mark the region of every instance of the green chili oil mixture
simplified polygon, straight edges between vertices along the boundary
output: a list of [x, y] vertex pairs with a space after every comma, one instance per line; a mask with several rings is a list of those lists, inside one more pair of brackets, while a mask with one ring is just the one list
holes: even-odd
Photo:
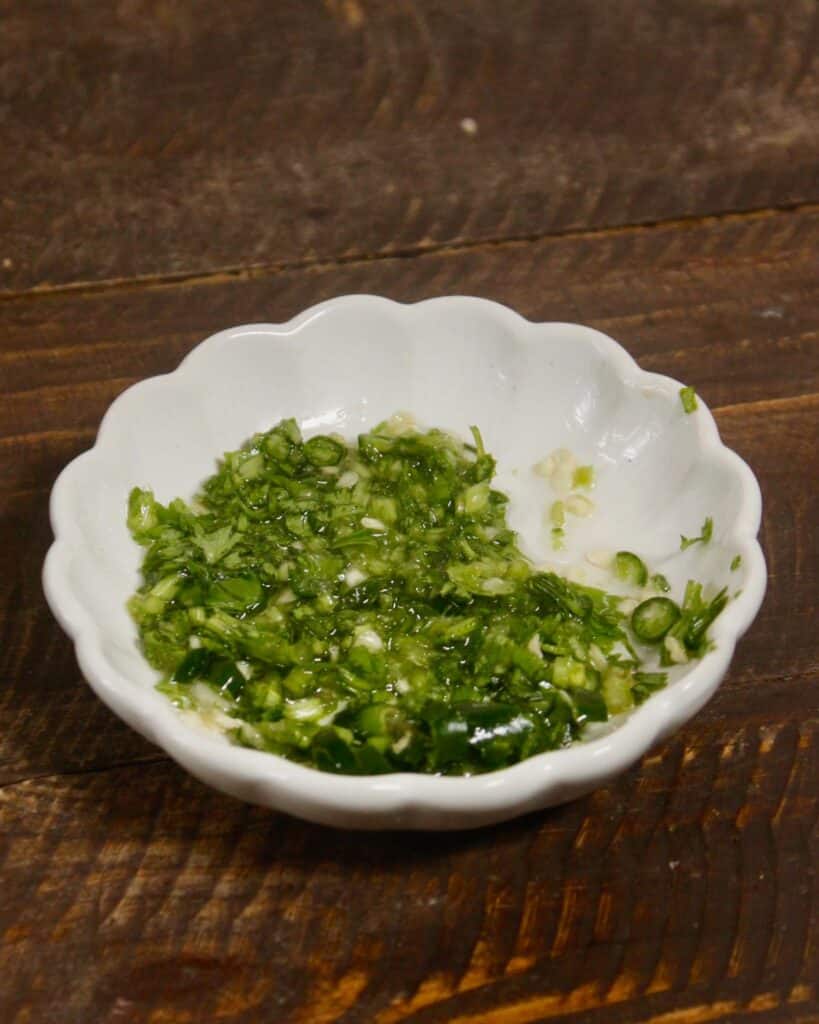
[[[304, 439], [290, 418], [226, 455], [192, 504], [178, 499], [163, 507], [148, 490], [132, 490], [127, 525], [144, 551], [143, 584], [129, 602], [147, 661], [164, 676], [157, 688], [178, 706], [215, 717], [237, 743], [282, 755], [322, 770], [356, 775], [404, 771], [460, 775], [491, 771], [572, 742], [588, 722], [601, 722], [638, 704], [667, 682], [665, 672], [645, 672], [636, 640], [653, 646], [663, 664], [700, 657], [708, 647], [707, 628], [728, 600], [724, 591], [707, 601], [699, 584], [689, 583], [681, 607], [667, 597], [648, 597], [628, 617], [619, 608], [620, 598], [537, 569], [524, 557], [506, 520], [507, 496], [492, 487], [495, 464], [475, 427], [470, 445], [439, 429], [418, 432], [396, 416], [349, 444], [336, 435]], [[636, 555], [619, 553], [620, 574], [644, 583], [647, 571]]]

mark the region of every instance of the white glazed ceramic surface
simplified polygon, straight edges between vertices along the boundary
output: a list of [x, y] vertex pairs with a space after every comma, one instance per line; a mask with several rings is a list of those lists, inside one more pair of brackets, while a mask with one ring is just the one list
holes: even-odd
[[[74, 640], [80, 668], [97, 694], [114, 712], [204, 782], [239, 798], [320, 822], [343, 827], [452, 829], [478, 826], [565, 801], [606, 783], [697, 712], [715, 691], [728, 666], [737, 640], [751, 623], [763, 598], [767, 573], [758, 543], [761, 507], [758, 484], [744, 461], [722, 445], [712, 417], [702, 403], [694, 416], [682, 412], [678, 381], [641, 371], [627, 353], [607, 336], [579, 325], [529, 322], [505, 307], [477, 298], [447, 297], [407, 306], [372, 296], [344, 296], [309, 309], [285, 325], [251, 324], [221, 332], [198, 345], [175, 372], [136, 384], [117, 399], [104, 417], [94, 448], [75, 459], [61, 474], [50, 497], [54, 541], [44, 567], [45, 592], [54, 614]], [[740, 592], [710, 630], [716, 647], [700, 661], [675, 670], [670, 685], [602, 735], [494, 773], [464, 779], [405, 774], [363, 778], [325, 774], [275, 756], [234, 746], [224, 736], [198, 728], [153, 689], [157, 677], [141, 656], [125, 603], [138, 584], [139, 551], [125, 525], [127, 495], [134, 484], [152, 488], [160, 500], [192, 496], [200, 482], [214, 471], [217, 457], [286, 416], [294, 416], [306, 434], [337, 431], [351, 438], [399, 410], [412, 412], [422, 425], [450, 427], [463, 435], [476, 423], [499, 466], [497, 485], [512, 495], [511, 521], [533, 559], [569, 568], [594, 549], [633, 549], [669, 578], [678, 596], [689, 576]], [[543, 513], [555, 496], [530, 467], [559, 446], [596, 467], [595, 515], [569, 524], [567, 549], [552, 552]], [[714, 541], [680, 552], [680, 534], [697, 535], [707, 514], [714, 518]], [[734, 555], [742, 554], [741, 569], [729, 571]]]

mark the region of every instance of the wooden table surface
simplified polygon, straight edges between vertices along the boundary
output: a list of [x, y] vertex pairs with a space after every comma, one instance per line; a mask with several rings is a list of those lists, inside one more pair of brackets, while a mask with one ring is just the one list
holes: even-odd
[[[819, 5], [813, 0], [394, 0], [121, 0], [5, 0], [0, 3], [0, 1014], [3, 1024], [235, 1022], [473, 1024], [817, 1021], [819, 722]], [[574, 803], [481, 831], [456, 834], [360, 834], [332, 831], [236, 802], [203, 787], [111, 715], [81, 679], [71, 646], [46, 609], [38, 576], [50, 537], [46, 497], [60, 467], [91, 444], [103, 410], [132, 381], [169, 370], [205, 335], [238, 322], [285, 320], [315, 301], [346, 292], [375, 292], [407, 301], [454, 292], [491, 296], [531, 318], [585, 321], [618, 337], [645, 367], [691, 382], [714, 410], [724, 439], [748, 460], [762, 482], [769, 596], [718, 694], [690, 724], [610, 786]]]

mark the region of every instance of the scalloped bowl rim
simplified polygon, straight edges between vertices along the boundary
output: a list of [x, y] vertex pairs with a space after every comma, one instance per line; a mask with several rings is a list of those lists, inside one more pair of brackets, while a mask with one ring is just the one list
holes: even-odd
[[115, 399], [103, 417], [94, 445], [69, 463], [56, 480], [50, 497], [50, 515], [54, 538], [43, 567], [44, 590], [53, 614], [74, 642], [79, 668], [94, 691], [117, 715], [199, 779], [229, 794], [320, 823], [357, 828], [468, 828], [500, 821], [585, 794], [628, 768], [659, 741], [694, 715], [711, 698], [727, 669], [739, 637], [748, 629], [761, 605], [766, 587], [766, 565], [757, 537], [761, 520], [761, 493], [756, 478], [745, 462], [722, 442], [712, 415], [701, 399], [696, 419], [700, 454], [717, 454], [741, 484], [740, 508], [730, 538], [742, 556], [746, 579], [741, 593], [732, 600], [712, 628], [715, 647], [671, 687], [652, 696], [607, 735], [534, 756], [509, 768], [466, 778], [405, 773], [377, 776], [349, 776], [324, 773], [272, 754], [235, 746], [189, 727], [168, 701], [167, 708], [141, 701], [102, 652], [98, 625], [72, 589], [70, 578], [71, 546], [66, 540], [70, 519], [68, 496], [74, 477], [82, 463], [96, 458], [126, 395], [167, 378], [183, 379], [191, 367], [244, 333], [294, 334], [326, 310], [351, 305], [365, 315], [369, 309], [387, 307], [404, 319], [433, 305], [456, 307], [462, 303], [500, 319], [524, 344], [536, 340], [538, 330], [545, 326], [585, 332], [600, 355], [612, 364], [621, 383], [682, 387], [675, 379], [642, 370], [621, 345], [604, 333], [577, 324], [531, 321], [498, 302], [471, 296], [447, 296], [406, 304], [372, 295], [345, 295], [311, 306], [283, 324], [245, 324], [218, 332], [196, 345], [173, 372], [137, 382]]

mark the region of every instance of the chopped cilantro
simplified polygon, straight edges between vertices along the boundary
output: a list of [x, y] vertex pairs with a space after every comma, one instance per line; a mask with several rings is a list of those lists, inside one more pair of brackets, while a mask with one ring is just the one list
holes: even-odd
[[667, 673], [661, 672], [634, 672], [635, 683], [632, 687], [632, 694], [636, 703], [639, 704], [645, 701], [651, 694], [664, 687], [667, 682]]
[[[688, 657], [702, 657], [708, 650], [710, 645], [707, 635], [707, 630], [729, 601], [726, 587], [709, 600], [704, 597], [702, 584], [690, 580], [687, 584], [679, 618], [668, 631], [666, 638], [681, 644]], [[664, 648], [662, 662], [668, 665], [667, 649]]]
[[685, 550], [689, 547], [697, 543], [701, 543], [705, 544], [709, 543], [712, 538], [713, 532], [713, 521], [711, 517], [706, 517], [702, 526], [700, 535], [696, 537], [690, 538], [681, 535], [680, 550]]

